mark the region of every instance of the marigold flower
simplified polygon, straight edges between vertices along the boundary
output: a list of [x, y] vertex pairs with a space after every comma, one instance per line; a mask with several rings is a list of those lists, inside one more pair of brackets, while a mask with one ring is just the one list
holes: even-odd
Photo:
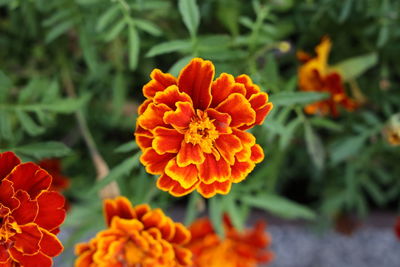
[[133, 266], [150, 267], [182, 267], [191, 265], [191, 251], [183, 247], [190, 239], [190, 233], [182, 224], [174, 222], [159, 209], [152, 209], [147, 205], [140, 205], [133, 207], [127, 198], [123, 197], [118, 197], [113, 200], [109, 199], [104, 201], [104, 210], [105, 218], [108, 228], [98, 233], [95, 237], [87, 243], [77, 244], [75, 251], [78, 257], [75, 263], [75, 267], [94, 267], [98, 266], [111, 267]]
[[63, 250], [63, 246], [56, 236], [59, 231], [59, 227], [65, 218], [64, 201], [64, 197], [57, 192], [49, 191], [52, 178], [47, 172], [34, 163], [21, 163], [17, 156], [11, 152], [0, 153], [0, 266], [8, 267], [15, 266], [22, 266], [26, 267], [41, 266], [45, 267], [52, 266], [52, 258], [60, 254]]
[[263, 149], [256, 143], [256, 139], [252, 134], [245, 131], [257, 124], [262, 124], [272, 107], [272, 103], [268, 102], [268, 95], [260, 90], [247, 75], [241, 75], [236, 78], [223, 72], [214, 82], [214, 65], [210, 62], [196, 57], [181, 71], [178, 78], [156, 69], [151, 73], [152, 80], [143, 87], [143, 92], [146, 99], [140, 107], [135, 134], [137, 143], [143, 152], [140, 160], [150, 174], [160, 175], [156, 185], [162, 190], [170, 192], [173, 196], [183, 196], [197, 189], [199, 193], [208, 198], [213, 196], [217, 193], [226, 194], [230, 191], [231, 184], [241, 182], [264, 157]]
[[273, 253], [265, 249], [270, 245], [271, 240], [270, 235], [264, 232], [265, 223], [261, 222], [257, 223], [254, 229], [249, 229], [243, 232], [238, 232], [232, 225], [226, 216], [224, 220], [225, 237], [222, 241], [214, 231], [210, 221], [206, 218], [199, 219], [191, 225], [190, 229], [192, 236], [190, 243], [186, 246], [193, 252], [193, 267], [256, 267], [258, 263], [270, 263], [273, 259]]
[[305, 112], [309, 114], [314, 114], [318, 113], [324, 115], [330, 114], [333, 116], [338, 116], [339, 112], [338, 107], [339, 105], [349, 111], [354, 110], [357, 106], [356, 102], [347, 96], [340, 73], [329, 68], [328, 63], [328, 58], [331, 48], [331, 40], [326, 36], [319, 45], [315, 48], [316, 56], [314, 58], [310, 55], [302, 51], [298, 52], [298, 58], [303, 63], [300, 67], [298, 72], [299, 78], [299, 86], [300, 90], [310, 92], [326, 92], [330, 94], [329, 99], [310, 104], [305, 107]]

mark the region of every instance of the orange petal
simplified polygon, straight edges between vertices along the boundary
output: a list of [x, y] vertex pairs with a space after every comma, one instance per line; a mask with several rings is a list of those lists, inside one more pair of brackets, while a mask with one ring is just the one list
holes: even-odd
[[158, 154], [173, 153], [177, 153], [181, 147], [181, 143], [183, 139], [184, 135], [183, 135], [174, 129], [170, 129], [163, 127], [158, 127], [153, 130], [154, 135], [154, 139], [152, 143], [152, 146], [154, 149]]
[[147, 108], [153, 101], [152, 99], [146, 99], [138, 108], [138, 114], [140, 115], [144, 113]]
[[39, 209], [38, 214], [35, 221], [39, 226], [47, 230], [51, 231], [61, 225], [65, 218], [66, 214], [64, 208], [65, 199], [62, 195], [57, 192], [53, 191], [51, 192], [47, 191], [43, 191], [37, 198], [38, 206], [39, 204]]
[[256, 113], [256, 119], [254, 124], [261, 125], [272, 108], [273, 107], [272, 103], [268, 102], [268, 95], [265, 93], [256, 93], [258, 94], [254, 94], [250, 97], [249, 101], [253, 109]]
[[233, 183], [238, 183], [245, 179], [250, 172], [254, 169], [255, 165], [255, 163], [251, 161], [242, 162], [236, 161], [234, 165], [231, 168], [231, 179]]
[[185, 93], [179, 92], [178, 86], [174, 85], [173, 85], [169, 87], [166, 90], [158, 92], [157, 93], [154, 98], [154, 103], [161, 104], [161, 103], [166, 105], [172, 109], [173, 110], [177, 107], [174, 105], [178, 102], [187, 102], [192, 103], [190, 96]]
[[8, 262], [10, 258], [10, 256], [8, 250], [4, 246], [0, 246], [0, 267], [8, 267], [12, 266], [11, 263]]
[[226, 99], [230, 94], [235, 93], [239, 93], [243, 95], [245, 95], [246, 91], [245, 86], [239, 83], [236, 83], [234, 78], [231, 74], [222, 73], [212, 84], [211, 90], [212, 98], [212, 102], [210, 106], [212, 107], [216, 107], [220, 103]]
[[31, 198], [33, 199], [43, 190], [48, 190], [52, 181], [52, 177], [44, 170], [37, 165], [31, 162], [27, 163], [21, 164], [15, 167], [11, 173], [7, 177], [7, 179], [13, 182], [14, 191], [21, 190], [27, 191]]
[[36, 217], [37, 216], [39, 207], [37, 201], [31, 200], [29, 195], [26, 191], [22, 191], [20, 190], [15, 194], [16, 198], [20, 201], [20, 205], [17, 209], [13, 210], [12, 215], [19, 225], [26, 224], [32, 222], [33, 222]]
[[210, 106], [211, 100], [211, 84], [214, 77], [214, 66], [211, 61], [206, 61], [202, 59], [198, 58], [194, 58], [188, 65], [183, 68], [179, 75], [178, 80], [178, 86], [181, 91], [187, 93], [192, 99], [194, 108], [204, 110]]
[[252, 82], [251, 78], [247, 75], [243, 74], [235, 78], [235, 81], [244, 85], [246, 89], [246, 93], [245, 95], [247, 99], [249, 99], [251, 95], [255, 94], [260, 92], [260, 90], [259, 86], [258, 86]]
[[147, 130], [151, 130], [158, 126], [166, 126], [163, 120], [164, 113], [171, 110], [169, 107], [163, 104], [159, 104], [157, 105], [153, 103], [151, 103], [148, 107], [143, 114], [138, 117], [137, 122], [140, 126]]
[[213, 124], [214, 124], [216, 128], [219, 133], [228, 133], [228, 134], [232, 132], [231, 128], [229, 126], [231, 123], [232, 119], [230, 115], [226, 113], [222, 113], [215, 110], [215, 109], [210, 108], [208, 109], [207, 110], [207, 114], [212, 121], [213, 119]]
[[232, 117], [231, 127], [239, 127], [243, 125], [249, 125], [255, 122], [256, 115], [254, 110], [252, 109], [250, 104], [246, 98], [242, 95], [237, 93], [232, 94], [215, 109], [218, 111], [223, 113], [227, 113]]
[[191, 234], [190, 233], [190, 232], [183, 224], [179, 223], [175, 223], [175, 233], [174, 237], [170, 240], [169, 239], [170, 243], [179, 244], [185, 244], [190, 241]]
[[171, 75], [167, 73], [163, 73], [162, 71], [158, 69], [154, 69], [150, 75], [150, 76], [152, 80], [145, 85], [144, 85], [143, 89], [143, 93], [146, 98], [150, 98], [154, 97], [157, 92], [165, 90], [168, 87], [172, 85], [176, 84], [176, 78]]
[[141, 219], [145, 214], [151, 210], [150, 206], [147, 204], [139, 204], [134, 207], [134, 210], [138, 219]]
[[192, 187], [198, 180], [198, 174], [197, 170], [196, 165], [191, 164], [185, 167], [179, 167], [177, 164], [176, 159], [172, 159], [174, 160], [169, 161], [165, 169], [165, 173], [172, 179], [178, 182], [183, 188], [187, 189]]
[[230, 165], [234, 165], [235, 158], [234, 158], [236, 153], [242, 150], [242, 145], [240, 139], [234, 135], [230, 134], [221, 134], [223, 135], [219, 135], [218, 139], [216, 139], [215, 143], [218, 150], [222, 156]]
[[136, 142], [141, 150], [143, 150], [149, 147], [151, 147], [153, 138], [154, 138], [153, 134], [150, 131], [143, 128], [138, 124], [136, 124], [135, 135]]
[[256, 138], [251, 133], [236, 129], [233, 129], [233, 134], [238, 137], [241, 141], [243, 145], [247, 145], [252, 146], [255, 144], [256, 140]]
[[184, 140], [181, 141], [180, 149], [177, 155], [177, 163], [179, 167], [185, 167], [191, 164], [200, 164], [205, 161], [204, 160], [204, 154], [201, 149], [200, 145], [193, 145], [192, 143], [188, 143]]
[[104, 200], [103, 205], [103, 212], [105, 217], [106, 223], [109, 226], [111, 223], [113, 217], [116, 216], [125, 219], [129, 219], [136, 218], [136, 215], [134, 210], [130, 202], [127, 198], [120, 196], [113, 199], [108, 199]]
[[77, 254], [78, 256], [76, 260], [75, 261], [74, 266], [77, 267], [87, 267], [93, 264], [93, 255], [94, 251], [87, 250], [87, 251]]
[[42, 234], [37, 225], [38, 224], [32, 223], [28, 223], [30, 224], [20, 225], [19, 227], [21, 231], [20, 233], [16, 233], [13, 237], [14, 241], [15, 241], [14, 246], [17, 250], [25, 254], [33, 254], [38, 252], [40, 248], [39, 243], [42, 237]]
[[146, 171], [151, 174], [160, 174], [164, 173], [164, 170], [167, 164], [171, 159], [175, 157], [175, 154], [167, 153], [166, 153], [162, 155], [158, 154], [153, 148], [149, 147], [150, 148], [145, 149], [143, 153], [140, 158], [140, 162], [146, 167]]
[[10, 248], [10, 253], [12, 257], [15, 261], [19, 263], [19, 266], [30, 266], [34, 267], [38, 266], [43, 267], [51, 267], [53, 262], [51, 258], [47, 256], [40, 252], [36, 254], [32, 255], [27, 255], [20, 252], [16, 249], [14, 248]]
[[124, 234], [128, 235], [133, 233], [134, 232], [143, 230], [144, 228], [143, 224], [139, 220], [133, 219], [126, 219], [118, 217], [113, 217], [112, 219], [110, 228], [113, 229], [117, 229], [123, 231]]
[[158, 226], [164, 224], [165, 222], [165, 215], [162, 211], [161, 209], [155, 209], [146, 213], [141, 219], [141, 221], [144, 225], [144, 229], [148, 229], [152, 227], [154, 227], [158, 228]]
[[261, 146], [257, 144], [255, 144], [255, 145], [251, 147], [251, 160], [256, 163], [260, 163], [264, 158], [264, 152]]
[[206, 184], [201, 182], [198, 187], [198, 191], [203, 197], [208, 198], [212, 197], [213, 196], [218, 193], [223, 194], [225, 195], [229, 193], [231, 187], [231, 183], [230, 181], [227, 181], [223, 182], [215, 182], [210, 184]]
[[53, 234], [44, 229], [41, 229], [42, 235], [43, 235], [41, 240], [40, 243], [41, 252], [50, 257], [54, 257], [60, 254], [63, 250], [63, 246], [56, 236]]
[[168, 175], [164, 174], [157, 180], [157, 187], [163, 191], [167, 191], [172, 195], [176, 197], [178, 197], [191, 193], [196, 187], [199, 181], [196, 183], [191, 187], [187, 189], [183, 188], [178, 182], [172, 179], [168, 176]]
[[205, 154], [205, 159], [204, 163], [198, 166], [199, 173], [199, 177], [203, 183], [209, 184], [214, 182], [217, 181], [224, 181], [230, 177], [230, 167], [228, 163], [222, 158], [221, 158], [217, 161], [214, 156], [215, 155], [209, 154]]
[[174, 111], [169, 111], [165, 113], [164, 118], [164, 122], [173, 126], [175, 129], [180, 130], [188, 127], [189, 123], [190, 123], [193, 116], [195, 115], [193, 107], [191, 103], [187, 102], [177, 102], [176, 105], [177, 109]]
[[14, 168], [16, 166], [21, 163], [18, 157], [12, 152], [3, 152], [5, 153], [0, 153], [0, 181], [6, 177]]
[[192, 266], [192, 253], [189, 249], [181, 247], [176, 246], [172, 247], [174, 248], [175, 257], [180, 266]]

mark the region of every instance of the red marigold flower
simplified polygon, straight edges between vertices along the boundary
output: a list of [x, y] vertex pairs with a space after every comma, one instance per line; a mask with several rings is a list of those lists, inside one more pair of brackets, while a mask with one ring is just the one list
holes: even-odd
[[104, 212], [106, 221], [108, 228], [98, 233], [95, 237], [87, 243], [77, 244], [75, 251], [78, 257], [75, 263], [75, 267], [118, 266], [164, 267], [182, 267], [191, 265], [191, 251], [183, 247], [190, 239], [190, 233], [182, 224], [174, 222], [159, 209], [152, 209], [147, 205], [140, 205], [133, 207], [127, 198], [118, 196], [115, 200], [104, 200]]
[[331, 40], [326, 36], [319, 45], [315, 49], [316, 57], [312, 57], [308, 54], [301, 51], [298, 54], [299, 60], [303, 63], [299, 69], [299, 86], [300, 90], [310, 92], [326, 92], [330, 94], [329, 99], [316, 102], [305, 107], [305, 112], [309, 114], [316, 114], [318, 113], [324, 115], [330, 114], [333, 116], [339, 116], [338, 106], [341, 106], [349, 111], [353, 111], [357, 106], [356, 102], [347, 96], [340, 73], [336, 70], [330, 69], [327, 62], [331, 47]]
[[225, 217], [224, 227], [225, 231], [225, 238], [221, 239], [214, 231], [210, 221], [206, 218], [198, 219], [189, 229], [192, 235], [192, 239], [187, 246], [193, 253], [193, 267], [256, 267], [258, 263], [270, 263], [273, 259], [273, 253], [265, 249], [270, 245], [271, 241], [269, 234], [265, 233], [265, 222], [258, 222], [253, 229], [249, 229], [243, 232], [238, 232], [232, 225], [227, 217]]
[[47, 172], [34, 163], [21, 163], [17, 156], [11, 152], [0, 153], [0, 266], [8, 267], [15, 266], [22, 266], [26, 267], [35, 266], [52, 266], [52, 258], [60, 254], [63, 250], [63, 246], [56, 236], [59, 231], [59, 227], [65, 218], [64, 201], [64, 197], [57, 192], [49, 191], [52, 178]]
[[398, 239], [400, 240], [400, 217], [398, 217], [395, 225], [395, 232]]
[[162, 190], [170, 192], [173, 196], [183, 196], [197, 189], [199, 193], [208, 198], [213, 196], [217, 193], [226, 194], [230, 191], [231, 184], [241, 182], [264, 157], [263, 149], [256, 142], [255, 138], [252, 134], [244, 131], [262, 123], [272, 107], [272, 103], [268, 102], [268, 94], [261, 92], [259, 87], [253, 83], [247, 75], [241, 75], [236, 78], [223, 72], [214, 82], [214, 65], [210, 62], [196, 57], [181, 71], [178, 78], [156, 69], [151, 73], [151, 81], [143, 87], [143, 95], [147, 98], [139, 108], [139, 115], [135, 132], [136, 140], [143, 153], [140, 160], [150, 174], [160, 175], [156, 185]]

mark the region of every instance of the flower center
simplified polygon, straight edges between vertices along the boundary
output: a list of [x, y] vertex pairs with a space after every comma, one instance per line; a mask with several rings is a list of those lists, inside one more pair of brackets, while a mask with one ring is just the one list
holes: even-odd
[[194, 145], [200, 145], [203, 152], [207, 153], [211, 153], [214, 141], [218, 138], [219, 134], [214, 125], [212, 120], [207, 116], [207, 114], [199, 110], [197, 112], [197, 116], [193, 117], [185, 134], [184, 138], [186, 143], [191, 143]]
[[2, 245], [8, 248], [12, 247], [13, 245], [13, 241], [9, 239], [14, 236], [16, 233], [20, 233], [22, 231], [21, 230], [18, 225], [14, 220], [14, 219], [8, 216], [6, 217], [0, 217], [0, 245]]

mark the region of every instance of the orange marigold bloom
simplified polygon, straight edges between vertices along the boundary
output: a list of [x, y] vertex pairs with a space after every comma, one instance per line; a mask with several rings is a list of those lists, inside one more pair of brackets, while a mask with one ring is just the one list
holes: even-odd
[[186, 246], [193, 252], [193, 257], [194, 267], [256, 267], [258, 263], [270, 263], [273, 259], [273, 253], [265, 249], [270, 245], [271, 240], [270, 235], [264, 232], [265, 223], [261, 222], [257, 223], [254, 229], [249, 229], [243, 232], [238, 232], [232, 225], [226, 216], [224, 220], [225, 237], [222, 241], [214, 231], [210, 221], [206, 218], [199, 219], [191, 225], [190, 229], [192, 236], [191, 242]]
[[21, 163], [17, 156], [11, 152], [0, 153], [0, 266], [5, 267], [16, 267], [14, 266], [34, 267], [39, 266], [43, 267], [52, 266], [52, 258], [60, 254], [63, 250], [63, 246], [56, 236], [59, 231], [59, 227], [65, 218], [64, 201], [64, 197], [57, 192], [49, 191], [52, 178], [47, 172], [34, 163]]
[[78, 257], [75, 263], [75, 267], [121, 267], [126, 266], [157, 267], [182, 267], [191, 265], [191, 251], [183, 247], [190, 239], [190, 233], [182, 224], [174, 222], [159, 209], [152, 210], [148, 205], [140, 205], [133, 207], [127, 198], [118, 196], [115, 200], [104, 200], [104, 212], [106, 221], [108, 228], [98, 233], [95, 238], [86, 243], [78, 244], [75, 250]]
[[262, 124], [272, 107], [272, 103], [268, 102], [268, 95], [260, 90], [247, 75], [241, 75], [236, 78], [223, 72], [214, 82], [214, 65], [210, 62], [196, 57], [181, 71], [178, 78], [156, 69], [151, 73], [152, 80], [143, 87], [143, 95], [147, 98], [139, 108], [139, 115], [135, 134], [137, 143], [143, 152], [140, 160], [150, 174], [160, 175], [156, 186], [176, 196], [183, 196], [196, 189], [205, 197], [212, 197], [217, 193], [226, 194], [230, 191], [231, 183], [237, 183], [243, 180], [264, 157], [263, 149], [256, 143], [256, 139], [252, 134], [245, 131], [257, 124]]
[[303, 63], [300, 67], [298, 72], [299, 80], [299, 86], [300, 90], [310, 92], [326, 92], [330, 94], [329, 99], [306, 105], [305, 112], [309, 114], [314, 114], [319, 113], [323, 115], [331, 114], [333, 116], [339, 116], [338, 106], [341, 106], [349, 111], [354, 110], [357, 106], [354, 100], [351, 99], [347, 96], [340, 73], [329, 68], [328, 63], [328, 58], [331, 48], [331, 40], [326, 36], [319, 45], [315, 49], [316, 57], [312, 57], [308, 54], [301, 51], [298, 54], [298, 58]]

